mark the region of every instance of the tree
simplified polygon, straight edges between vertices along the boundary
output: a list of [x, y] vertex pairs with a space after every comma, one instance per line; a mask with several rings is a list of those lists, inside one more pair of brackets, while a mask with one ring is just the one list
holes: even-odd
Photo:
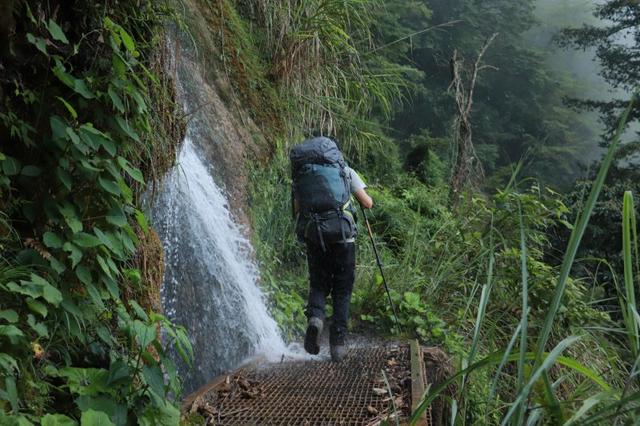
[[450, 59], [456, 49], [461, 57], [474, 58], [492, 33], [500, 33], [486, 55], [484, 62], [499, 69], [483, 73], [477, 82], [470, 124], [473, 129], [475, 148], [489, 179], [488, 186], [498, 186], [504, 178], [508, 179], [513, 163], [528, 155], [529, 160], [524, 173], [561, 187], [570, 186], [580, 172], [578, 153], [584, 142], [584, 125], [576, 119], [577, 113], [563, 104], [563, 98], [568, 95], [567, 84], [546, 64], [547, 53], [533, 48], [523, 36], [534, 24], [534, 1], [488, 0], [482, 3], [466, 0], [422, 0], [421, 2], [431, 13], [418, 16], [393, 5], [397, 2], [389, 0], [390, 9], [401, 18], [394, 23], [391, 18], [380, 28], [385, 43], [429, 25], [433, 30], [412, 38], [412, 42], [381, 51], [387, 57], [411, 67], [422, 74], [412, 81], [408, 102], [397, 108], [391, 125], [395, 136], [407, 140], [426, 131], [434, 138], [451, 138], [456, 114], [454, 93], [447, 90], [452, 80]]
[[[594, 13], [606, 25], [584, 25], [580, 28], [565, 29], [558, 41], [562, 47], [575, 47], [585, 50], [595, 48], [597, 59], [601, 66], [601, 75], [618, 93], [617, 100], [579, 99], [573, 100], [574, 104], [586, 109], [598, 111], [607, 125], [609, 134], [615, 130], [620, 113], [628, 104], [631, 93], [638, 89], [640, 81], [640, 2], [632, 0], [610, 0], [597, 7]], [[640, 155], [640, 139], [636, 137], [635, 141], [627, 142], [618, 153], [618, 158], [622, 160], [619, 165], [634, 164], [634, 156]], [[629, 122], [632, 126], [640, 121], [640, 105], [636, 104], [631, 112]], [[608, 143], [604, 139], [603, 146]]]

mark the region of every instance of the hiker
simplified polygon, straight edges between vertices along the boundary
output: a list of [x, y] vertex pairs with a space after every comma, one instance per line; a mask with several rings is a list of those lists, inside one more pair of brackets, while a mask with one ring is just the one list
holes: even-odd
[[293, 180], [292, 191], [293, 212], [296, 219], [296, 231], [298, 238], [306, 243], [310, 285], [306, 314], [308, 321], [304, 345], [306, 351], [314, 355], [320, 353], [319, 341], [325, 318], [325, 300], [328, 295], [332, 296], [333, 314], [330, 330], [330, 351], [332, 360], [339, 363], [346, 354], [345, 339], [349, 309], [355, 274], [355, 257], [356, 217], [351, 195], [353, 194], [362, 207], [369, 209], [373, 206], [373, 201], [365, 191], [366, 186], [358, 174], [347, 165], [335, 142], [329, 138], [321, 136], [309, 139], [293, 148], [290, 153]]

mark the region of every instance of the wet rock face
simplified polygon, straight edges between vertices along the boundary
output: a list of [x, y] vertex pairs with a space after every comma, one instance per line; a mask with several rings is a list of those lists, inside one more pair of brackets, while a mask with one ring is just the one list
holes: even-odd
[[167, 176], [158, 190], [152, 209], [152, 222], [158, 231], [164, 247], [166, 265], [162, 293], [162, 304], [167, 317], [187, 330], [195, 353], [194, 368], [190, 369], [175, 356], [181, 375], [185, 380], [185, 392], [190, 392], [223, 372], [234, 368], [246, 358], [258, 353], [277, 358], [286, 350], [276, 323], [269, 315], [258, 287], [259, 272], [253, 261], [253, 251], [248, 239], [243, 236], [231, 213], [226, 197], [211, 175], [201, 153], [194, 144], [189, 130], [178, 155], [178, 164]]
[[200, 11], [194, 3], [187, 1], [187, 22], [191, 32], [199, 35], [195, 39], [175, 29], [169, 32], [168, 49], [172, 56], [166, 67], [176, 81], [177, 101], [183, 107], [187, 120], [186, 136], [179, 150], [176, 165], [155, 189], [155, 196], [151, 202], [151, 221], [162, 242], [165, 255], [165, 270], [161, 297], [165, 315], [175, 323], [186, 327], [195, 353], [193, 368], [188, 368], [175, 353], [173, 357], [185, 382], [185, 395], [226, 371], [233, 369], [246, 358], [258, 353], [279, 357], [285, 350], [277, 325], [268, 313], [258, 286], [259, 272], [255, 265], [253, 250], [249, 242], [250, 226], [246, 210], [247, 186], [246, 156], [255, 154], [262, 138], [258, 129], [236, 101], [224, 71], [211, 59], [219, 56], [215, 49], [214, 38], [207, 35], [216, 29], [206, 26], [205, 11]]
[[210, 6], [202, 6], [196, 0], [184, 1], [189, 29], [193, 36], [174, 29], [170, 48], [174, 57], [169, 71], [175, 75], [177, 81], [178, 101], [184, 108], [192, 141], [201, 152], [206, 162], [211, 165], [210, 171], [227, 195], [232, 213], [238, 223], [245, 227], [244, 234], [248, 236], [250, 223], [246, 212], [247, 200], [247, 180], [246, 159], [257, 156], [262, 158], [266, 144], [263, 135], [235, 94], [227, 74], [229, 70], [220, 60], [220, 42], [217, 28], [210, 17]]

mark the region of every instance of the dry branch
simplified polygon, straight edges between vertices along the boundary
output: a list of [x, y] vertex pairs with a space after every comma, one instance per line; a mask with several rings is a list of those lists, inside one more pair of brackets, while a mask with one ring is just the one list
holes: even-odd
[[486, 68], [496, 69], [488, 65], [482, 65], [482, 60], [487, 50], [498, 34], [494, 33], [485, 43], [481, 49], [476, 60], [471, 68], [469, 80], [465, 82], [464, 61], [459, 56], [456, 49], [451, 60], [452, 80], [449, 90], [454, 90], [457, 115], [454, 124], [454, 142], [455, 156], [454, 167], [451, 174], [450, 189], [450, 204], [455, 205], [460, 192], [469, 185], [477, 187], [484, 177], [484, 172], [475, 152], [472, 137], [472, 129], [470, 117], [472, 110], [474, 93], [477, 80], [480, 71]]

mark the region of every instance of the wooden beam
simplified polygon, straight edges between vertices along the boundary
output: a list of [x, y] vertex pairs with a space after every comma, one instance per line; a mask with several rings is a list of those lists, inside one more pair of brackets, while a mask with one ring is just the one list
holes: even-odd
[[[426, 383], [426, 376], [422, 354], [420, 346], [417, 340], [414, 339], [410, 341], [411, 369], [411, 389], [412, 411], [413, 413], [415, 411], [422, 401], [424, 395]], [[425, 410], [418, 420], [416, 425], [421, 426], [425, 426], [428, 424], [427, 419], [427, 410]]]

